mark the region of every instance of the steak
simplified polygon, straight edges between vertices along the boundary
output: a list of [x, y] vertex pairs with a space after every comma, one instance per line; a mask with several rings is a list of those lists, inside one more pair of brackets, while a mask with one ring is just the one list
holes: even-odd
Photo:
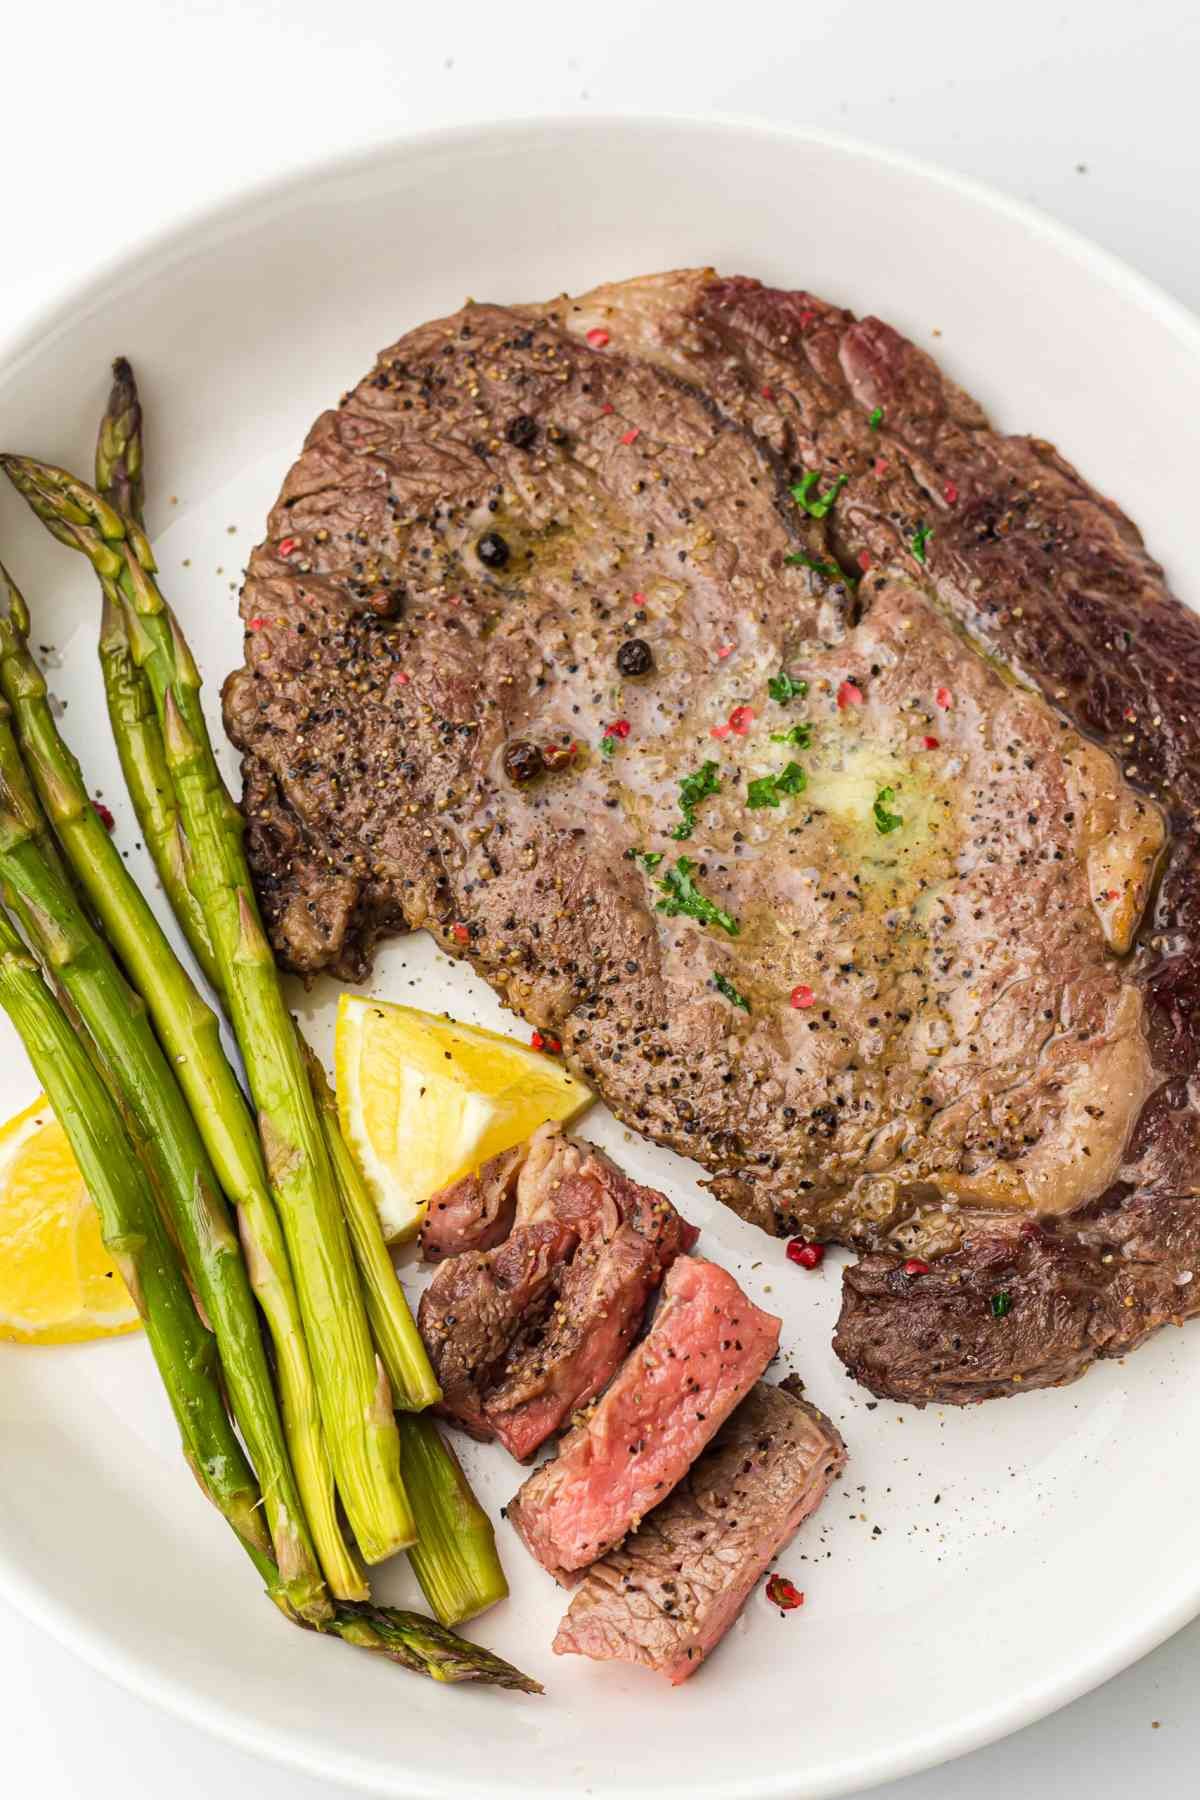
[[596, 1148], [571, 1141], [556, 1127], [543, 1127], [523, 1148], [509, 1235], [491, 1250], [467, 1250], [442, 1262], [420, 1302], [418, 1324], [443, 1391], [440, 1412], [480, 1439], [498, 1438], [520, 1462], [528, 1460], [574, 1409], [587, 1404], [609, 1382], [639, 1330], [650, 1298], [676, 1256], [693, 1245], [698, 1235], [661, 1193], [632, 1182]]
[[517, 1203], [517, 1181], [526, 1156], [526, 1143], [498, 1155], [431, 1197], [420, 1231], [420, 1246], [423, 1259], [431, 1263], [468, 1250], [489, 1250], [504, 1241], [512, 1227]]
[[[924, 353], [879, 321], [745, 279], [687, 270], [525, 308], [477, 305], [408, 333], [309, 435], [252, 558], [243, 597], [247, 662], [226, 684], [226, 724], [243, 753], [248, 846], [274, 944], [293, 969], [360, 977], [380, 936], [422, 926], [480, 971], [514, 1010], [561, 1039], [566, 1058], [628, 1124], [704, 1163], [716, 1195], [768, 1231], [842, 1242], [872, 1254], [848, 1279], [839, 1352], [876, 1391], [943, 1400], [1056, 1382], [1192, 1310], [1190, 1217], [1200, 1185], [1200, 1133], [1190, 1085], [1200, 1043], [1200, 882], [1196, 878], [1200, 624], [1169, 592], [1133, 526], [1039, 438], [1005, 438]], [[1041, 1310], [1014, 1275], [1011, 1312], [997, 1316], [983, 1287], [1014, 1222], [1031, 1226]], [[904, 1264], [940, 1258], [988, 1303], [969, 1333]]]
[[671, 1266], [651, 1329], [630, 1355], [593, 1410], [563, 1439], [556, 1457], [531, 1474], [508, 1509], [508, 1516], [533, 1556], [558, 1579], [569, 1585], [578, 1571], [610, 1550], [673, 1490], [701, 1450], [757, 1380], [776, 1352], [781, 1321], [750, 1303], [727, 1270], [701, 1259], [682, 1257]]
[[639, 1663], [679, 1684], [694, 1673], [731, 1626], [752, 1588], [801, 1523], [818, 1506], [846, 1460], [840, 1435], [824, 1415], [783, 1388], [758, 1382], [672, 1494], [623, 1544], [588, 1569], [557, 1632], [554, 1651]]

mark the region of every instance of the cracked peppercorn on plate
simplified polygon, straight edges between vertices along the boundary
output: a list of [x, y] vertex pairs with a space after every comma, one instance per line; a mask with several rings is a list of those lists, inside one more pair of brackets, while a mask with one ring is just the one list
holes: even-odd
[[[693, 1165], [630, 1137], [599, 1107], [585, 1126], [638, 1179], [666, 1189], [755, 1302], [784, 1317], [779, 1376], [794, 1368], [848, 1441], [849, 1468], [776, 1571], [805, 1601], [782, 1611], [758, 1591], [709, 1667], [674, 1693], [637, 1670], [551, 1656], [562, 1597], [498, 1524], [512, 1598], [487, 1617], [486, 1641], [547, 1684], [538, 1703], [415, 1681], [284, 1631], [184, 1471], [151, 1361], [139, 1339], [38, 1350], [0, 1343], [0, 1589], [101, 1668], [189, 1720], [317, 1777], [412, 1800], [619, 1795], [628, 1800], [819, 1800], [943, 1760], [1041, 1716], [1127, 1664], [1200, 1610], [1194, 1507], [1200, 1452], [1188, 1429], [1200, 1361], [1196, 1332], [1161, 1333], [1128, 1363], [1100, 1366], [1078, 1385], [972, 1411], [874, 1404], [831, 1355], [841, 1256], [808, 1269], [708, 1197]], [[936, 353], [1004, 428], [1050, 435], [1139, 521], [1155, 551], [1181, 581], [1189, 564], [1195, 456], [1185, 453], [1200, 407], [1200, 328], [1136, 276], [1032, 213], [905, 160], [822, 137], [742, 125], [625, 119], [486, 127], [428, 137], [309, 171], [181, 227], [87, 284], [3, 354], [0, 399], [5, 444], [85, 467], [115, 351], [136, 359], [149, 421], [149, 529], [204, 675], [210, 718], [219, 733], [219, 680], [242, 659], [235, 591], [262, 519], [312, 417], [405, 329], [475, 297], [518, 300], [658, 268], [708, 263], [811, 290], [890, 319]], [[95, 670], [92, 578], [0, 492], [0, 543], [36, 614], [71, 739], [115, 816], [116, 838], [149, 893], [154, 891], [112, 750]], [[479, 983], [420, 934], [388, 945], [368, 987], [375, 998], [526, 1038]], [[520, 1475], [494, 1447], [469, 1446], [463, 1462], [495, 1519]], [[294, 1002], [329, 1065], [339, 989], [324, 980]], [[0, 1118], [33, 1099], [32, 1081], [6, 1027], [0, 1034]], [[378, 1582], [383, 1599], [412, 1599], [408, 1570], [394, 1566]], [[313, 248], [353, 280], [313, 282]], [[402, 1274], [414, 1296], [424, 1277], [409, 1259]], [[821, 196], [798, 219], [794, 196]]]

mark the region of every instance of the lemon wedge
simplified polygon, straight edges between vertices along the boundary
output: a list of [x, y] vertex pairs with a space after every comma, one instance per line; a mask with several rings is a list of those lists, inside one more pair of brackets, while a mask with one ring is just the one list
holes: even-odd
[[44, 1096], [0, 1128], [0, 1339], [22, 1343], [63, 1344], [123, 1334], [137, 1329], [140, 1321], [122, 1280], [102, 1243], [99, 1221], [65, 1136]]
[[437, 1191], [528, 1136], [544, 1122], [569, 1120], [593, 1100], [592, 1092], [550, 1057], [504, 1036], [409, 1007], [343, 993], [339, 1001], [335, 1048], [337, 1099], [342, 1130], [377, 1206], [386, 1239], [394, 1243], [411, 1237], [419, 1227], [428, 1200]]

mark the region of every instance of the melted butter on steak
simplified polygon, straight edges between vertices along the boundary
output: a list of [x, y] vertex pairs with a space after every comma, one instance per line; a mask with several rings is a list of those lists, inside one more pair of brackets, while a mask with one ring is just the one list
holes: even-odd
[[[474, 964], [514, 1009], [561, 1036], [566, 1054], [627, 1122], [707, 1164], [718, 1195], [769, 1231], [946, 1249], [981, 1207], [1047, 1214], [1078, 1208], [1110, 1187], [1154, 1077], [1129, 950], [1165, 837], [1159, 809], [1127, 784], [1112, 758], [971, 647], [909, 556], [879, 556], [858, 587], [784, 562], [798, 551], [821, 562], [848, 549], [791, 503], [779, 429], [725, 411], [720, 367], [704, 390], [678, 380], [694, 350], [684, 331], [669, 355], [631, 327], [621, 353], [598, 353], [582, 335], [597, 305], [566, 320], [564, 302], [544, 315], [477, 305], [409, 334], [310, 436], [252, 559], [243, 600], [248, 664], [226, 684], [226, 722], [244, 752], [249, 843], [275, 945], [294, 968], [359, 976], [382, 933], [423, 925]], [[737, 934], [659, 909], [681, 856], [703, 895], [737, 921]], [[504, 776], [504, 752], [514, 741], [572, 753], [570, 765], [521, 787]], [[721, 788], [698, 803], [692, 837], [677, 840], [681, 780], [714, 760]], [[751, 809], [749, 786], [797, 761], [808, 785]], [[616, 653], [633, 636], [651, 646], [653, 673], [625, 680]], [[767, 688], [782, 669], [809, 687], [783, 704]], [[812, 726], [808, 748], [772, 741], [801, 721]], [[478, 549], [488, 532], [504, 540], [502, 566]], [[869, 464], [871, 441], [846, 453], [852, 470]], [[902, 824], [878, 830], [880, 795]]]

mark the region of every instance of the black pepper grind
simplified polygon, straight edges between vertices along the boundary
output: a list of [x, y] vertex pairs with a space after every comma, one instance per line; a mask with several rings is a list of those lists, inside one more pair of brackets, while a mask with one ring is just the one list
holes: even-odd
[[504, 771], [509, 780], [518, 786], [532, 781], [542, 772], [544, 765], [542, 753], [536, 745], [524, 740], [517, 740], [507, 745], [503, 757]]
[[515, 447], [525, 449], [530, 448], [537, 438], [538, 428], [536, 420], [528, 415], [518, 415], [508, 423], [505, 434], [507, 441]]
[[476, 546], [476, 553], [485, 567], [494, 570], [502, 570], [510, 561], [510, 549], [505, 539], [499, 532], [489, 531], [480, 537]]
[[626, 640], [619, 648], [616, 659], [619, 672], [625, 676], [638, 676], [648, 673], [654, 666], [653, 654], [648, 643], [641, 639]]

